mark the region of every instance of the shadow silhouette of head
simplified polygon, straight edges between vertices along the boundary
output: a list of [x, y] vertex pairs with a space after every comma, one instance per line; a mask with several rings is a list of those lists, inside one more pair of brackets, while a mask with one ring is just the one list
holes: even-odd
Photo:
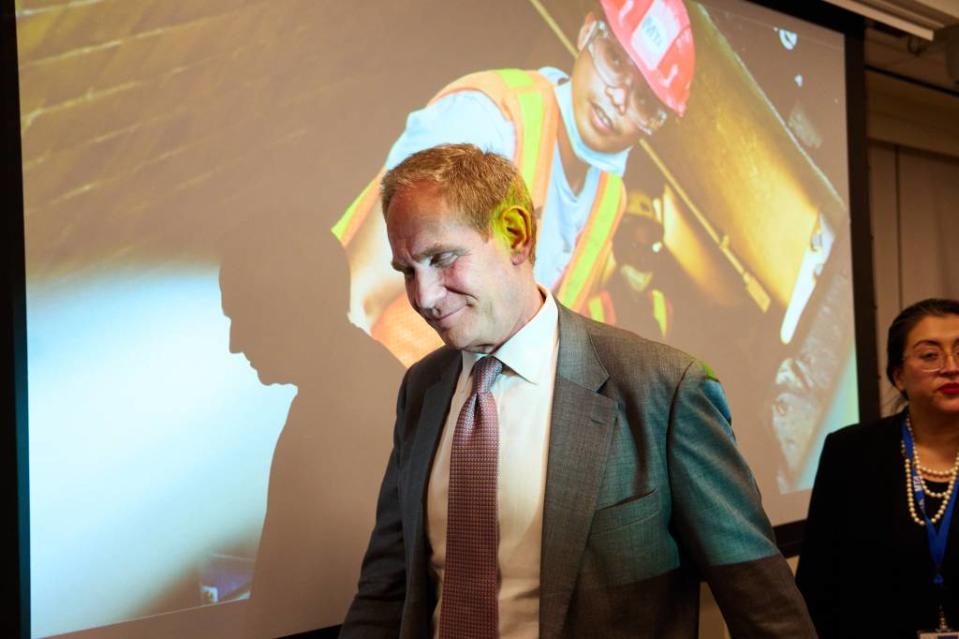
[[221, 258], [219, 279], [223, 312], [230, 321], [229, 349], [231, 353], [244, 353], [263, 384], [306, 384], [317, 374], [318, 358], [336, 343], [336, 335], [348, 327], [349, 271], [342, 248], [324, 224], [289, 218], [272, 218], [269, 225], [242, 228], [227, 241]]

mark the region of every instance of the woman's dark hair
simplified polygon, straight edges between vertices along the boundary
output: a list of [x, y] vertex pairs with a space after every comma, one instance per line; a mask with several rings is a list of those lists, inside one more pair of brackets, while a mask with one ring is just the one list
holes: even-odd
[[903, 366], [903, 360], [907, 337], [913, 328], [926, 317], [930, 316], [943, 317], [949, 315], [959, 315], [959, 301], [941, 298], [929, 298], [916, 303], [902, 310], [889, 327], [887, 339], [887, 356], [886, 375], [891, 384], [895, 387], [894, 373]]

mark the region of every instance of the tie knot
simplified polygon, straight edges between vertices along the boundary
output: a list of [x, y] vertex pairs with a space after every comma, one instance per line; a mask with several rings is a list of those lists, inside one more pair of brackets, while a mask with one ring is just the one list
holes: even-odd
[[485, 393], [489, 392], [490, 386], [502, 370], [503, 366], [502, 362], [495, 357], [491, 356], [487, 356], [479, 360], [474, 364], [473, 373], [473, 393]]

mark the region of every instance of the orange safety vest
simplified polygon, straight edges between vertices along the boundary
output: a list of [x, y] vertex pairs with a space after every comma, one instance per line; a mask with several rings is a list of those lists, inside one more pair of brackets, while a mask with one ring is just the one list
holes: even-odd
[[[559, 125], [563, 126], [552, 83], [539, 72], [514, 69], [503, 69], [469, 74], [449, 84], [431, 100], [430, 104], [450, 94], [461, 91], [480, 91], [493, 101], [514, 126], [516, 143], [513, 160], [527, 184], [535, 209], [542, 210], [545, 204]], [[584, 310], [590, 293], [601, 275], [611, 249], [611, 240], [625, 208], [625, 192], [622, 177], [604, 171], [600, 176], [595, 199], [586, 225], [580, 235], [570, 261], [554, 293], [558, 301], [577, 311]], [[407, 367], [441, 344], [439, 337], [411, 308], [404, 296], [398, 296], [374, 322], [370, 334], [385, 346]], [[348, 246], [365, 219], [375, 207], [379, 193], [379, 184], [383, 174], [382, 169], [359, 195], [331, 229], [344, 247]]]

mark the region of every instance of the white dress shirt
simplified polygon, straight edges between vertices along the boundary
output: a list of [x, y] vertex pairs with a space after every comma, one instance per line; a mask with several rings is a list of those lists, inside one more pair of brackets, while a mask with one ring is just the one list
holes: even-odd
[[[497, 499], [499, 531], [498, 564], [500, 574], [499, 607], [499, 637], [513, 639], [534, 639], [539, 636], [540, 566], [544, 499], [551, 411], [558, 351], [558, 312], [556, 304], [550, 293], [541, 289], [546, 301], [533, 318], [493, 354], [504, 363], [504, 369], [490, 387], [497, 406], [499, 437]], [[430, 568], [437, 585], [438, 602], [433, 616], [433, 636], [438, 638], [447, 531], [448, 489], [452, 440], [458, 415], [472, 388], [472, 366], [484, 355], [462, 352], [463, 364], [430, 474], [427, 501], [427, 531], [431, 547]]]

